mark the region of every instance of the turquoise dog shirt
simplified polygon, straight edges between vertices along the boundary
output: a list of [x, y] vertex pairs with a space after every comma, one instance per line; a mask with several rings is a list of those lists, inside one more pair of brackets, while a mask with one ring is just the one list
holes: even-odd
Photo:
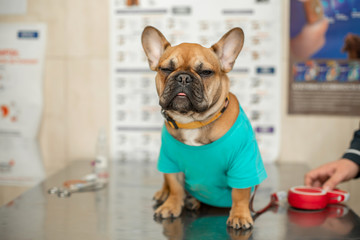
[[198, 146], [189, 146], [177, 140], [169, 134], [165, 126], [162, 129], [162, 143], [158, 163], [158, 171], [165, 173], [176, 173], [183, 172], [185, 176], [185, 188], [193, 197], [206, 204], [218, 207], [231, 207], [232, 203], [231, 194], [232, 188], [242, 189], [256, 186], [262, 182], [267, 176], [258, 147], [252, 127], [246, 115], [240, 106], [240, 111], [236, 121], [229, 131], [219, 139], [209, 144]]

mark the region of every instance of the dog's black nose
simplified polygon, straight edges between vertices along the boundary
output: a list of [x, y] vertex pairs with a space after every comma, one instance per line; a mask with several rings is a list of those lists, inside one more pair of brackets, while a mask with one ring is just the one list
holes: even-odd
[[192, 77], [188, 74], [182, 73], [183, 74], [179, 74], [178, 77], [177, 75], [175, 79], [180, 83], [184, 85], [185, 85], [192, 82], [193, 81]]

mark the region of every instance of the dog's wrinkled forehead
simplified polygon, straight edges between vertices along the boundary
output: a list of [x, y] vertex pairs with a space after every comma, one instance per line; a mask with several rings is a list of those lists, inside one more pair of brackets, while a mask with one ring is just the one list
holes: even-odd
[[181, 70], [188, 71], [192, 70], [194, 71], [198, 71], [206, 69], [215, 71], [220, 70], [220, 66], [219, 61], [215, 53], [210, 49], [197, 44], [185, 43], [172, 47], [170, 47], [165, 51], [160, 60], [159, 65], [160, 68], [168, 68], [174, 70]]

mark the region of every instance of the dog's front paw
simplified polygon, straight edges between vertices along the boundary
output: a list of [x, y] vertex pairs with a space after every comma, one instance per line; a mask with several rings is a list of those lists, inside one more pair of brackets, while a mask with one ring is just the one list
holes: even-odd
[[162, 205], [158, 207], [155, 211], [154, 217], [157, 218], [174, 218], [180, 216], [184, 202], [182, 199], [173, 198], [169, 197]]
[[230, 212], [230, 215], [227, 221], [227, 226], [231, 227], [235, 229], [241, 229], [246, 230], [252, 228], [253, 224], [253, 220], [250, 214], [235, 214], [237, 213], [231, 214]]
[[169, 189], [163, 187], [162, 189], [156, 192], [153, 198], [157, 203], [157, 204], [161, 204], [161, 203], [165, 202], [165, 201], [168, 197], [169, 193]]

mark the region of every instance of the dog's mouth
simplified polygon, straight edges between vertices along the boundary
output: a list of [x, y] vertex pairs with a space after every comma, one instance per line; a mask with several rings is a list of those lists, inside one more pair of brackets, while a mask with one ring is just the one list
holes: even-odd
[[183, 114], [191, 111], [198, 112], [202, 112], [206, 110], [208, 106], [204, 103], [204, 99], [203, 95], [202, 90], [194, 90], [194, 88], [182, 88], [172, 89], [171, 85], [167, 86], [164, 92], [160, 98], [160, 106], [165, 110], [172, 110], [177, 111]]
[[174, 93], [166, 97], [164, 95], [165, 100], [162, 105], [160, 101], [160, 105], [166, 110], [173, 110], [178, 111], [182, 113], [186, 113], [190, 111], [194, 111], [196, 109], [195, 108], [190, 99], [190, 95], [182, 91], [183, 92]]

